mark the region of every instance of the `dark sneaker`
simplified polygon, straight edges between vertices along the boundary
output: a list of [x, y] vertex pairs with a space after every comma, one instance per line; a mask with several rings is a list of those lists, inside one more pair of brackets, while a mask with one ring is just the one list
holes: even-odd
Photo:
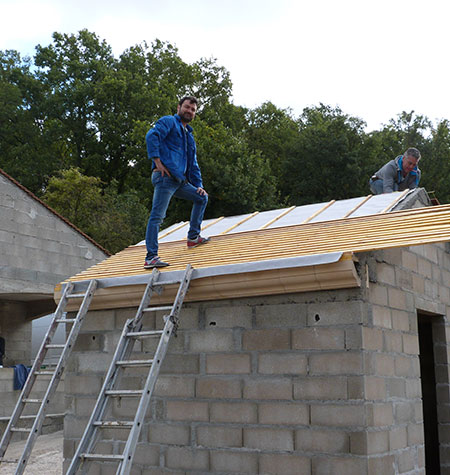
[[193, 248], [199, 246], [199, 245], [208, 243], [210, 240], [210, 238], [205, 238], [201, 236], [198, 236], [195, 240], [187, 239], [187, 247], [189, 248]]
[[169, 266], [169, 263], [162, 261], [158, 256], [154, 256], [154, 257], [145, 260], [144, 267], [146, 269], [164, 267]]

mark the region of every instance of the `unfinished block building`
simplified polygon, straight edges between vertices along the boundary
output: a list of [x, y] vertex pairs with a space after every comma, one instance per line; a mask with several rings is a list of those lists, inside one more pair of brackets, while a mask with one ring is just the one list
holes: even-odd
[[[189, 263], [194, 267], [193, 279], [183, 308], [177, 339], [172, 339], [138, 445], [132, 473], [143, 475], [172, 473], [219, 474], [335, 474], [356, 475], [450, 473], [449, 323], [450, 307], [450, 206], [430, 206], [423, 189], [223, 219], [206, 221], [204, 234], [214, 236], [209, 245], [186, 251], [183, 223], [161, 233], [160, 256], [172, 264], [161, 275], [169, 280]], [[69, 464], [87, 422], [125, 320], [133, 317], [150, 273], [142, 268], [146, 248], [140, 243], [71, 278], [81, 286], [85, 280], [98, 279], [99, 285], [66, 372], [66, 413], [64, 431], [65, 468]], [[102, 431], [101, 447], [105, 454], [120, 453], [126, 436], [120, 428]], [[124, 419], [133, 417], [136, 407], [130, 398], [118, 399], [110, 410]], [[162, 328], [162, 313], [145, 318], [145, 329]], [[132, 385], [146, 376], [145, 372], [136, 368], [127, 381]], [[100, 463], [92, 473], [115, 473], [113, 466]], [[174, 301], [171, 291], [158, 297], [160, 303]], [[151, 352], [153, 344], [144, 342], [140, 352]], [[58, 300], [64, 283], [56, 287], [55, 295]]]
[[[53, 312], [56, 306], [53, 298], [54, 286], [60, 281], [105, 259], [109, 253], [64, 219], [6, 173], [0, 169], [0, 336], [5, 340], [5, 354], [0, 372], [0, 435], [14, 407], [20, 391], [14, 390], [13, 381], [14, 369], [11, 367], [18, 364], [31, 365], [32, 320]], [[64, 397], [61, 392], [58, 399], [51, 412], [60, 413], [64, 412]]]

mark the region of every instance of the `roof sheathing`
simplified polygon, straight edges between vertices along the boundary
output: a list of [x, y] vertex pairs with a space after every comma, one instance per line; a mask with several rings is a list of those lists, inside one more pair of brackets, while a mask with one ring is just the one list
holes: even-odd
[[[450, 241], [450, 205], [443, 205], [358, 217], [277, 228], [272, 228], [215, 236], [208, 245], [189, 250], [186, 249], [185, 240], [160, 244], [160, 256], [170, 261], [171, 267], [162, 270], [162, 274], [184, 269], [187, 264], [191, 264], [196, 270], [199, 280], [206, 278], [206, 274], [214, 270], [222, 274], [222, 285], [230, 289], [234, 286], [235, 295], [231, 290], [227, 293], [227, 297], [242, 295], [243, 282], [235, 277], [239, 274], [252, 274], [254, 279], [257, 272], [273, 272], [289, 274], [285, 266], [282, 271], [279, 262], [285, 259], [292, 259], [289, 269], [296, 269], [297, 273], [301, 267], [321, 266], [320, 256], [342, 255], [338, 261], [326, 263], [332, 266], [344, 262], [351, 263], [351, 268], [347, 269], [348, 274], [346, 283], [348, 287], [359, 285], [351, 257], [352, 253], [445, 241]], [[145, 256], [145, 245], [130, 247], [69, 280], [76, 281], [95, 279], [106, 282], [120, 278], [121, 285], [130, 285], [139, 276], [148, 277], [149, 273], [141, 267]], [[330, 275], [326, 277], [328, 288], [337, 288], [343, 275], [335, 274], [330, 267]], [[309, 257], [308, 263], [294, 260], [302, 257]], [[265, 286], [265, 292], [270, 291], [270, 286]], [[190, 287], [196, 287], [195, 278]], [[322, 283], [315, 288], [325, 288]], [[252, 288], [253, 296], [258, 289]], [[258, 271], [253, 267], [258, 264]]]

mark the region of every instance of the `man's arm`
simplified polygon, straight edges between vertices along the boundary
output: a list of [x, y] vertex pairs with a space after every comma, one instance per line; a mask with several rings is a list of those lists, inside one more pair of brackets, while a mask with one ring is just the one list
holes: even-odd
[[156, 170], [160, 171], [162, 176], [166, 175], [170, 177], [170, 174], [166, 167], [163, 164], [160, 159], [161, 158], [153, 157], [152, 158], [152, 159], [155, 164], [155, 166]]

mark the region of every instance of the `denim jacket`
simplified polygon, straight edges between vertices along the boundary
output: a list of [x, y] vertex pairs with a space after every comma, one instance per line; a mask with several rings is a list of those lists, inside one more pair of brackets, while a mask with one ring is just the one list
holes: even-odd
[[[179, 116], [176, 114], [172, 116], [165, 116], [158, 120], [152, 129], [150, 129], [146, 135], [147, 154], [149, 159], [159, 158], [163, 164], [169, 171], [173, 179], [180, 182], [186, 180], [196, 187], [203, 187], [200, 169], [197, 162], [196, 147], [195, 141], [192, 133], [193, 129], [190, 125], [183, 126]], [[151, 169], [155, 168], [154, 161]]]

